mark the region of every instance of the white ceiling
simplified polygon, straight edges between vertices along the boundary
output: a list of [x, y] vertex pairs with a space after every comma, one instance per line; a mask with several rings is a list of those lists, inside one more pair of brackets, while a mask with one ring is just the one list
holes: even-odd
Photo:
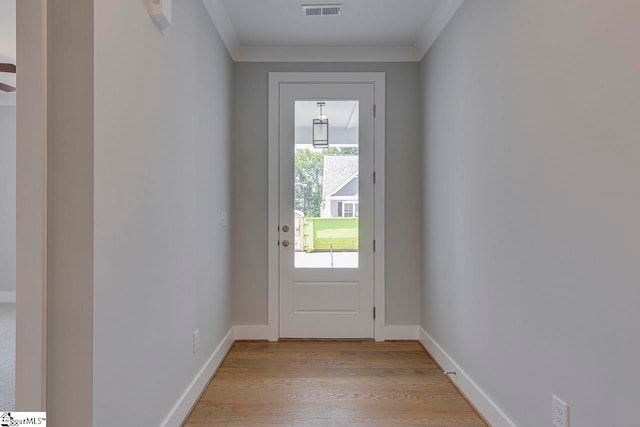
[[[358, 128], [359, 124], [359, 120], [358, 101], [343, 100], [337, 101], [324, 101], [323, 114], [329, 118], [332, 127], [349, 128]], [[312, 101], [300, 100], [295, 102], [295, 125], [297, 128], [306, 127], [311, 127], [314, 119], [318, 118], [320, 110], [317, 104], [318, 101]]]
[[301, 2], [288, 0], [259, 1], [251, 0], [225, 0], [224, 4], [235, 29], [240, 43], [245, 46], [267, 47], [280, 46], [363, 46], [370, 47], [393, 46], [413, 46], [421, 32], [425, 23], [437, 4], [439, 0], [405, 0], [399, 1], [371, 0], [344, 0], [341, 15], [333, 17], [307, 17], [301, 15]]
[[[0, 62], [7, 62], [15, 64], [16, 58], [16, 0], [0, 0]], [[16, 105], [16, 97], [15, 93], [7, 93], [0, 91], [0, 105]], [[12, 85], [16, 83], [15, 75], [6, 73], [0, 73], [0, 82]]]
[[[358, 144], [359, 130], [359, 102], [351, 100], [324, 100], [323, 114], [327, 116], [329, 122], [331, 146], [353, 146]], [[312, 144], [312, 124], [314, 119], [318, 118], [320, 110], [315, 100], [299, 100], [295, 102], [295, 141], [296, 147], [308, 145]]]
[[[203, 0], [215, 25], [230, 53], [236, 61], [419, 61], [424, 55], [461, 4], [462, 0], [234, 0]], [[306, 4], [323, 4], [342, 3], [342, 10], [340, 16], [326, 17], [307, 17], [302, 15], [301, 5]]]

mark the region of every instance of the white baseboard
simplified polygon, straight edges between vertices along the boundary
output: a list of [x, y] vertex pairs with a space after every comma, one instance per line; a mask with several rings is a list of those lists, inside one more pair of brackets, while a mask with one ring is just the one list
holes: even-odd
[[[269, 329], [268, 325], [239, 325], [234, 327], [235, 340], [269, 340]], [[388, 340], [417, 340], [419, 327], [414, 325], [406, 326], [398, 326], [386, 325], [384, 331], [384, 337]]]
[[446, 371], [454, 371], [457, 375], [452, 375], [451, 379], [465, 395], [468, 399], [488, 422], [494, 427], [517, 427], [499, 407], [492, 400], [465, 372], [446, 352], [421, 326], [419, 329], [419, 340], [422, 344], [441, 367]]
[[[238, 325], [234, 327], [235, 340], [269, 340], [269, 329], [268, 325]], [[396, 326], [386, 325], [384, 331], [384, 337], [388, 340], [417, 340], [419, 327], [414, 325], [406, 326]]]
[[405, 326], [385, 325], [385, 339], [390, 340], [418, 340], [418, 331], [419, 327], [414, 325], [415, 326]]
[[239, 325], [234, 327], [234, 332], [235, 340], [269, 340], [269, 333], [268, 325]]
[[16, 292], [0, 292], [0, 303], [16, 303]]
[[205, 387], [234, 343], [234, 328], [232, 327], [220, 343], [211, 356], [192, 381], [188, 386], [162, 423], [160, 427], [177, 427], [182, 425], [189, 412], [200, 396]]

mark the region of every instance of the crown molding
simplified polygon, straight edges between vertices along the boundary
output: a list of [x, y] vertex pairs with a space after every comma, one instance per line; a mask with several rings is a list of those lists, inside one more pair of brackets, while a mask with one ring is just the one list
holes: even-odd
[[441, 33], [464, 1], [465, 0], [440, 0], [440, 1], [436, 8], [426, 23], [423, 31], [416, 41], [415, 46], [417, 53], [417, 61], [421, 61]]
[[228, 51], [232, 57], [236, 49], [240, 47], [240, 42], [225, 6], [223, 0], [202, 0], [204, 5], [208, 12], [212, 20], [215, 27]]
[[441, 0], [427, 22], [423, 31], [417, 40], [414, 46], [396, 47], [380, 47], [316, 46], [290, 46], [268, 47], [242, 46], [225, 6], [223, 0], [202, 0], [223, 42], [232, 58], [236, 62], [420, 62], [460, 6], [465, 0]]
[[292, 46], [288, 47], [237, 47], [231, 55], [236, 62], [413, 62], [417, 61], [416, 51], [415, 47], [305, 47]]

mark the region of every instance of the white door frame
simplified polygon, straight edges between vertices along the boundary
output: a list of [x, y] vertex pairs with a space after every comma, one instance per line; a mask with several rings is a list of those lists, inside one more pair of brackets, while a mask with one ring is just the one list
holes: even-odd
[[17, 1], [17, 64], [19, 69], [17, 99], [17, 141], [16, 160], [17, 164], [16, 223], [16, 271], [17, 275], [16, 292], [16, 397], [15, 409], [19, 411], [44, 411], [46, 407], [46, 369], [47, 233], [47, 0]]
[[385, 72], [342, 72], [338, 73], [330, 72], [313, 73], [305, 72], [269, 72], [269, 153], [268, 157], [269, 169], [268, 186], [269, 190], [268, 203], [268, 315], [267, 337], [271, 342], [279, 339], [279, 248], [277, 244], [279, 237], [279, 133], [280, 119], [279, 103], [280, 101], [280, 84], [327, 83], [374, 83], [374, 101], [377, 109], [374, 126], [374, 166], [376, 181], [374, 188], [374, 237], [376, 244], [376, 250], [374, 254], [374, 301], [376, 312], [374, 323], [374, 337], [377, 342], [386, 340], [385, 325], [385, 172]]

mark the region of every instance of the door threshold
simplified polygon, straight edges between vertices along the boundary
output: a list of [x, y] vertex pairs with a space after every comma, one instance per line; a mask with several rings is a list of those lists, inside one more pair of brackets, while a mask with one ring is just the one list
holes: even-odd
[[330, 341], [351, 342], [357, 342], [368, 341], [375, 342], [375, 338], [279, 338], [277, 342], [296, 342], [321, 341], [325, 341], [332, 342]]

